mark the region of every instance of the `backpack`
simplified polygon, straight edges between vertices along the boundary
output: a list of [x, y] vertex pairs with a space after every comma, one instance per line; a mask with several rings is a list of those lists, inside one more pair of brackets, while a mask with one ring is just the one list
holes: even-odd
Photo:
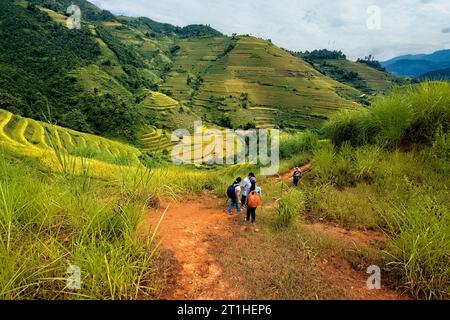
[[236, 197], [236, 185], [234, 184], [230, 186], [227, 189], [227, 197], [231, 199], [237, 198]]
[[249, 194], [248, 199], [248, 206], [251, 208], [258, 208], [258, 207], [261, 203], [261, 198], [257, 191], [253, 191]]

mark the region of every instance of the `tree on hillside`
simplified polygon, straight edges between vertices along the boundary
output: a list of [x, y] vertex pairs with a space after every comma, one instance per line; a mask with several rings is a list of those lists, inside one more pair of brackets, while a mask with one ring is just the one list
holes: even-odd
[[386, 70], [381, 64], [378, 60], [376, 60], [374, 56], [371, 54], [369, 54], [369, 55], [363, 58], [359, 58], [357, 61], [358, 63], [362, 63], [367, 65], [378, 70], [382, 71], [386, 71]]
[[345, 60], [346, 56], [341, 50], [337, 51], [332, 51], [325, 49], [320, 49], [322, 50], [317, 50], [301, 52], [293, 53], [297, 56], [308, 60], [337, 60], [341, 59]]

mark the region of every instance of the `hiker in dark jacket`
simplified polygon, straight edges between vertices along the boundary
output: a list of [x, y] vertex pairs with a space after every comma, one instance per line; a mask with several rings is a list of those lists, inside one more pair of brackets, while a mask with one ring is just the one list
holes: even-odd
[[297, 167], [296, 166], [293, 176], [293, 184], [295, 188], [297, 188], [300, 181], [302, 177], [302, 173], [300, 169]]
[[241, 189], [240, 184], [242, 180], [242, 178], [238, 177], [230, 187], [228, 187], [227, 192], [227, 196], [230, 200], [230, 205], [227, 211], [229, 215], [233, 213], [232, 212], [235, 205], [238, 213], [242, 212], [241, 211], [240, 200], [240, 195]]

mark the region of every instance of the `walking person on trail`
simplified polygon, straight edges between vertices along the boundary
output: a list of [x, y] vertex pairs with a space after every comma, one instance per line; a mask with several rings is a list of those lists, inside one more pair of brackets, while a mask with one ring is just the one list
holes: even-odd
[[[251, 218], [251, 223], [254, 225], [256, 221], [256, 209], [261, 205], [262, 191], [257, 185], [256, 187], [256, 183], [252, 183], [252, 184], [248, 198], [247, 204], [248, 204], [247, 210], [246, 223], [249, 223]], [[256, 229], [254, 230], [257, 232], [260, 230]]]
[[300, 181], [302, 177], [302, 173], [300, 169], [297, 167], [296, 166], [293, 176], [293, 185], [296, 189], [297, 188]]
[[243, 179], [242, 186], [242, 192], [241, 205], [243, 210], [246, 207], [247, 203], [247, 197], [250, 191], [251, 185], [250, 179], [247, 177]]
[[241, 213], [240, 198], [241, 189], [240, 184], [243, 178], [238, 177], [231, 186], [228, 187], [227, 192], [227, 199], [230, 199], [230, 205], [228, 209], [228, 214], [232, 214], [232, 212], [235, 205], [238, 213]]

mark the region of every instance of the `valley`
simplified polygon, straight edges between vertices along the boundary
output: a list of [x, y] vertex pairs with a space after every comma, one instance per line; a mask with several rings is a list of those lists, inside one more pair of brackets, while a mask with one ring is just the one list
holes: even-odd
[[[352, 62], [343, 52], [324, 49], [294, 52], [277, 46], [274, 42], [246, 34], [226, 35], [208, 25], [197, 24], [180, 27], [148, 18], [116, 15], [84, 0], [3, 0], [0, 5], [0, 300], [6, 300], [349, 300], [449, 300], [450, 258], [450, 83], [445, 81], [446, 67], [423, 74], [393, 72], [400, 64], [422, 71], [426, 56], [403, 56], [381, 64], [371, 55]], [[228, 213], [229, 199], [245, 177], [250, 178], [261, 199], [252, 224], [246, 216], [247, 210]], [[82, 11], [81, 29], [68, 29], [66, 9], [73, 3]], [[242, 136], [234, 134], [228, 145], [216, 144], [230, 129], [246, 133]], [[279, 171], [265, 175], [268, 159]], [[427, 58], [445, 57], [446, 49]], [[301, 173], [300, 181], [294, 181], [294, 168]], [[371, 277], [373, 270], [379, 270], [381, 279]], [[236, 164], [215, 160], [227, 158]]]

